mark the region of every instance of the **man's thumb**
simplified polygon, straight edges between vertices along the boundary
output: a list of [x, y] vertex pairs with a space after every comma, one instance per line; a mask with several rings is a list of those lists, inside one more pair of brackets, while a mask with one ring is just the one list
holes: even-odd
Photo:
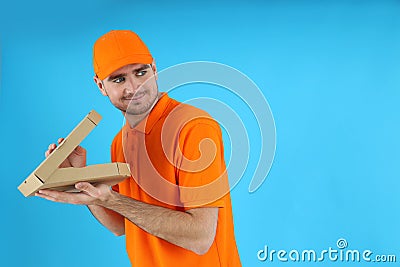
[[91, 185], [90, 183], [86, 182], [80, 182], [76, 184], [75, 183], [75, 188], [84, 192], [91, 196], [96, 197], [98, 197], [98, 192], [97, 188]]

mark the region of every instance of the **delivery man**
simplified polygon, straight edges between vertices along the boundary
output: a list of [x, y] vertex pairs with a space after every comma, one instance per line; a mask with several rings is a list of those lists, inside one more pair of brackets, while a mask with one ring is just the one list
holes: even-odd
[[[41, 190], [35, 195], [52, 201], [74, 204], [87, 205], [93, 215], [107, 228], [116, 235], [125, 235], [127, 252], [133, 267], [179, 266], [230, 267], [241, 266], [235, 239], [229, 186], [224, 158], [222, 135], [218, 123], [205, 112], [192, 106], [178, 102], [159, 90], [157, 84], [157, 69], [153, 58], [147, 47], [136, 33], [126, 30], [113, 30], [102, 36], [95, 42], [93, 52], [94, 80], [102, 95], [108, 97], [112, 105], [121, 111], [126, 119], [126, 123], [115, 137], [111, 147], [111, 158], [113, 162], [124, 162], [129, 163], [132, 176], [112, 188], [103, 184], [92, 185], [86, 182], [78, 182], [75, 186], [79, 193], [71, 193], [48, 190]], [[86, 167], [86, 150], [79, 145], [59, 167]], [[47, 156], [56, 148], [56, 144], [51, 144], [45, 154]]]

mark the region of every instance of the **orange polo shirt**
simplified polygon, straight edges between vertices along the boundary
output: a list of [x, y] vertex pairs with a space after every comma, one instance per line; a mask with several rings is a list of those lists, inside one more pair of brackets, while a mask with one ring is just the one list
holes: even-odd
[[130, 128], [127, 123], [114, 138], [111, 149], [112, 162], [126, 162], [130, 165], [132, 177], [118, 184], [114, 189], [122, 194], [143, 202], [164, 207], [183, 212], [191, 208], [206, 207], [218, 207], [218, 221], [215, 239], [207, 253], [201, 256], [150, 234], [125, 219], [126, 246], [133, 267], [156, 267], [160, 266], [167, 267], [193, 266], [234, 267], [241, 266], [234, 235], [233, 219], [229, 187], [224, 158], [222, 136], [219, 125], [205, 112], [192, 106], [177, 102], [164, 93], [147, 117], [134, 128]]

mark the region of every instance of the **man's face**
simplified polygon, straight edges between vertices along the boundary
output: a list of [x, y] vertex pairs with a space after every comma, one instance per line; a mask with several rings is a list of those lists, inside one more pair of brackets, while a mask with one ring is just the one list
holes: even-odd
[[158, 98], [158, 89], [156, 81], [156, 69], [154, 65], [146, 64], [129, 64], [115, 71], [102, 81], [100, 81], [96, 76], [94, 79], [103, 95], [108, 96], [113, 105], [128, 115], [140, 115], [149, 112]]

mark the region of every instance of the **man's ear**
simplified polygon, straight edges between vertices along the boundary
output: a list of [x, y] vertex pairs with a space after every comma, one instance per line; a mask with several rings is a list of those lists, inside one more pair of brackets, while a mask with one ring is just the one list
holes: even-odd
[[156, 81], [158, 78], [157, 68], [156, 65], [155, 60], [154, 59], [152, 64], [151, 64], [154, 74]]
[[100, 91], [103, 96], [108, 96], [108, 95], [101, 80], [95, 75], [93, 79]]

